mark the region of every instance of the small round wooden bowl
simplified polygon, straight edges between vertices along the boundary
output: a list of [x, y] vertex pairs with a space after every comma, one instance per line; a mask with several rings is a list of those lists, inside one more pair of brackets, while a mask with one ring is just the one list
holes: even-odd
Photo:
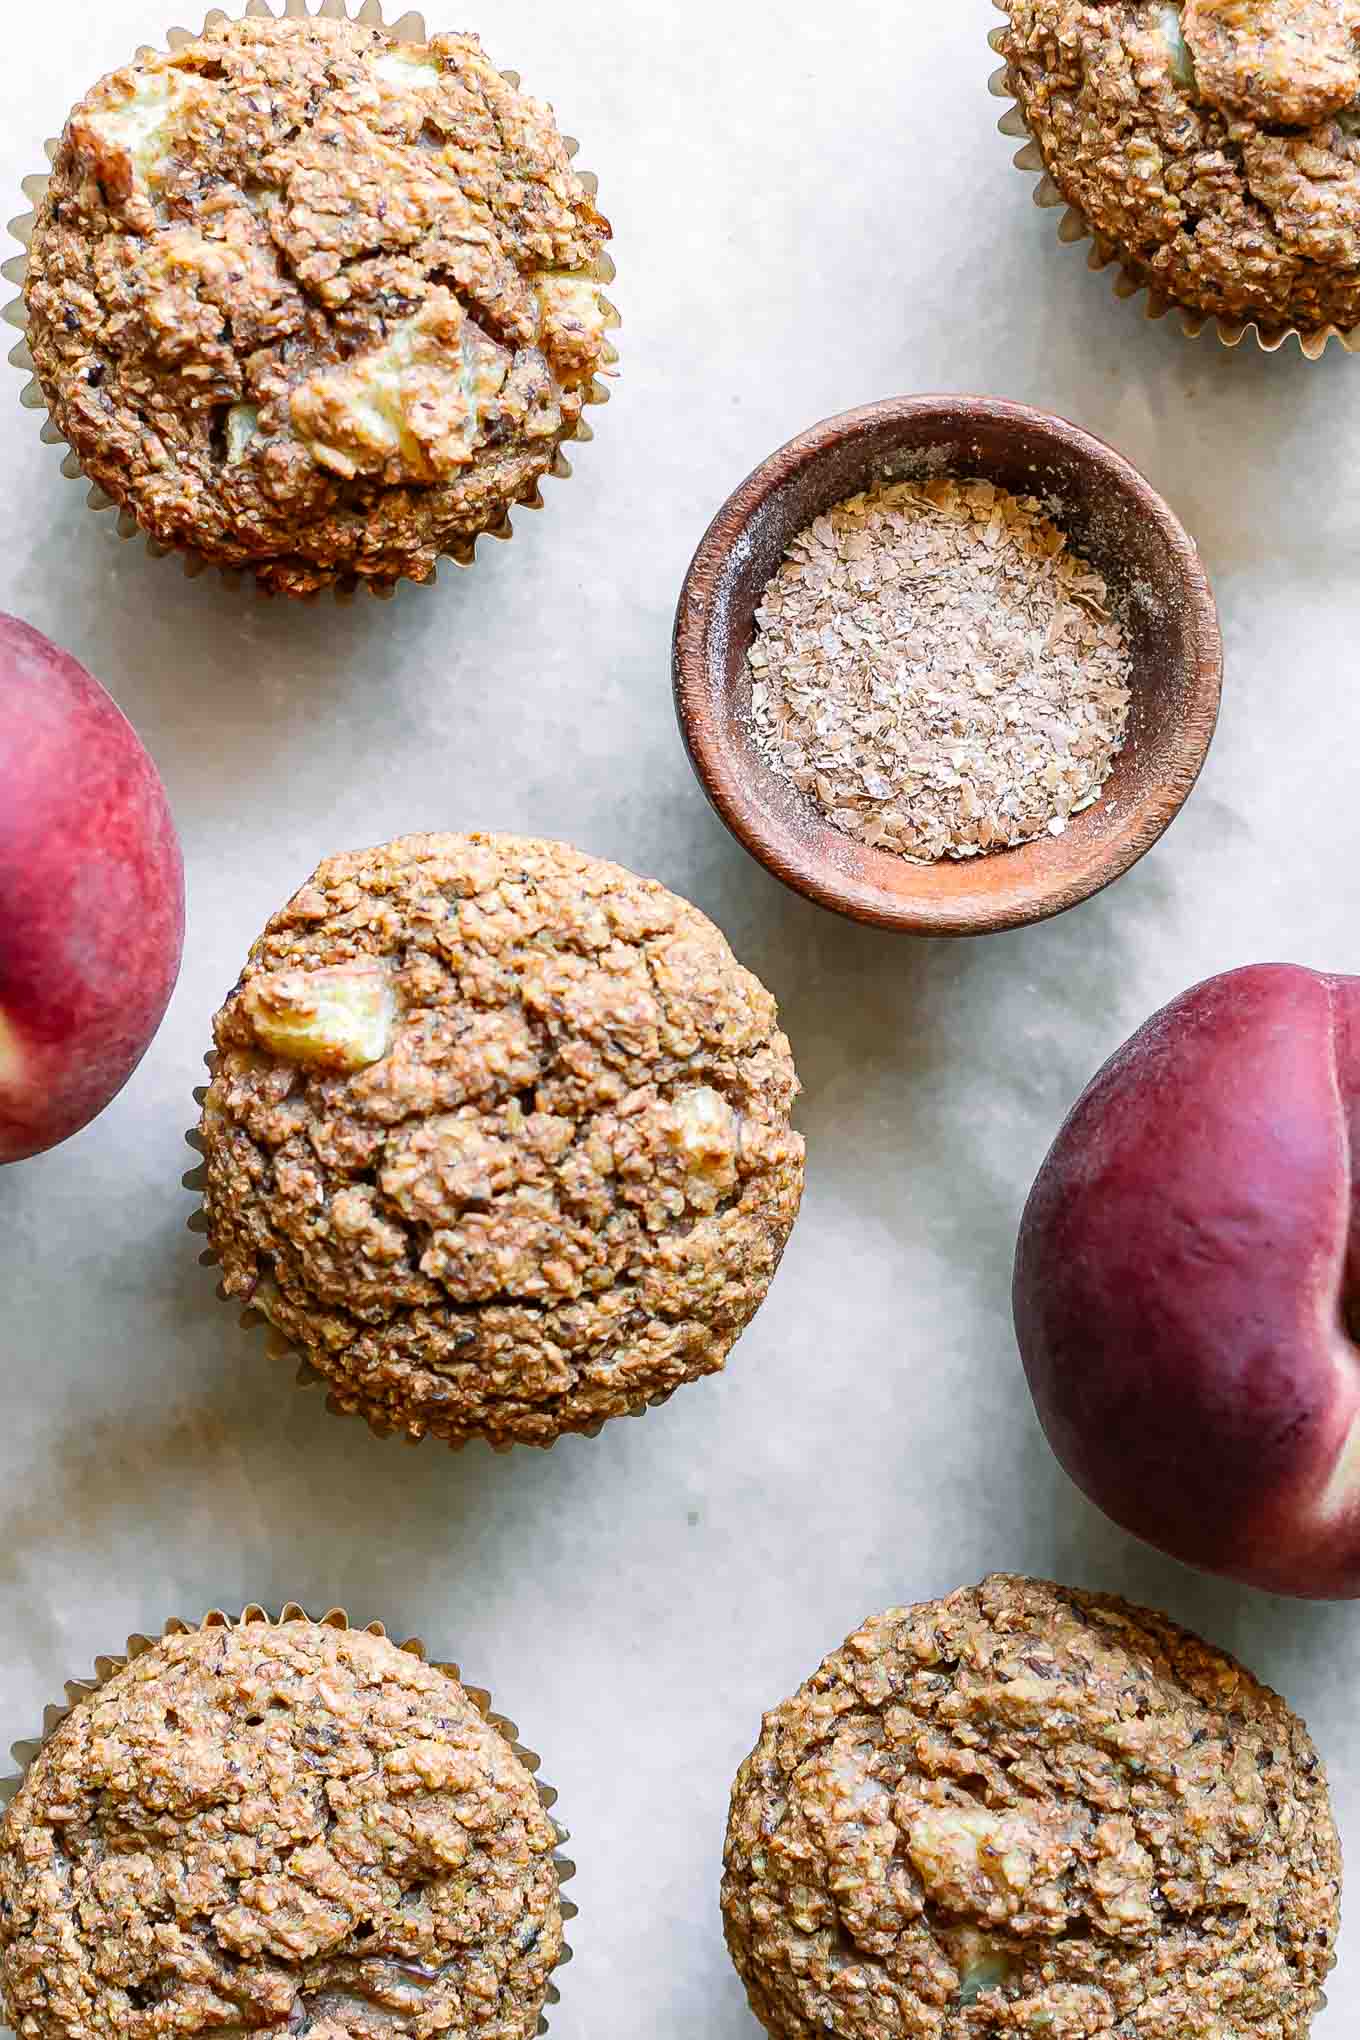
[[[678, 718], [693, 765], [716, 811], [744, 847], [784, 883], [830, 909], [873, 925], [922, 934], [973, 935], [1013, 928], [1062, 913], [1112, 883], [1148, 851], [1172, 822], [1199, 777], [1215, 728], [1221, 695], [1222, 645], [1216, 605], [1196, 548], [1166, 503], [1120, 453], [1071, 423], [1016, 403], [977, 396], [928, 395], [886, 401], [822, 422], [769, 458], [723, 507], [700, 547], [684, 585], [676, 623], [674, 669]], [[926, 478], [938, 474], [983, 477], [1017, 494], [1041, 497], [1080, 554], [1092, 561], [1125, 607], [1133, 645], [1133, 703], [1127, 740], [1098, 804], [1071, 819], [1064, 835], [974, 858], [922, 864], [863, 845], [827, 822], [813, 801], [776, 776], [757, 749], [750, 717], [749, 649], [755, 633], [754, 612], [790, 541], [817, 516], [878, 481]]]

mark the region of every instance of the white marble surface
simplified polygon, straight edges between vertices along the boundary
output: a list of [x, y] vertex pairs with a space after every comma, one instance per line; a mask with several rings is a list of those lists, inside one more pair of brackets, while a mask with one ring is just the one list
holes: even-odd
[[[760, 1718], [867, 1612], [1014, 1567], [1149, 1599], [1240, 1652], [1305, 1712], [1331, 1765], [1344, 1832], [1360, 1848], [1360, 1611], [1286, 1604], [1198, 1578], [1129, 1543], [1065, 1484], [1034, 1425], [1009, 1330], [1009, 1261], [1022, 1198], [1063, 1111], [1100, 1061], [1154, 1006], [1207, 972], [1268, 957], [1355, 968], [1355, 563], [1360, 554], [1360, 364], [1226, 351], [1145, 322], [1057, 241], [995, 128], [987, 2], [598, 1], [460, 0], [452, 8], [582, 136], [616, 227], [625, 375], [575, 480], [476, 569], [385, 605], [270, 607], [155, 562], [85, 510], [11, 388], [1, 409], [0, 602], [71, 646], [111, 688], [160, 761], [185, 838], [191, 903], [186, 967], [166, 1026], [134, 1082], [100, 1122], [57, 1154], [0, 1174], [0, 1275], [9, 1397], [0, 1431], [0, 1731], [27, 1735], [48, 1696], [131, 1630], [251, 1598], [345, 1604], [459, 1655], [542, 1751], [574, 1833], [581, 1916], [553, 2030], [565, 2040], [754, 2040], [722, 1943], [716, 1898], [727, 1788]], [[723, 1380], [686, 1391], [666, 1412], [538, 1457], [383, 1446], [296, 1390], [218, 1305], [187, 1232], [183, 1134], [213, 1011], [262, 921], [325, 852], [415, 829], [480, 825], [557, 834], [662, 878], [704, 906], [779, 994], [807, 1088], [810, 1197], [774, 1294]], [[994, 391], [1060, 410], [1118, 443], [1164, 491], [1200, 541], [1223, 606], [1230, 667], [1223, 723], [1203, 785], [1167, 840], [1117, 888], [1054, 925], [973, 946], [911, 942], [851, 927], [786, 894], [729, 841], [698, 793], [673, 728], [667, 654], [680, 576], [711, 512], [761, 456], [819, 416], [886, 394], [934, 387]], [[14, 190], [85, 83], [166, 27], [155, 0], [0, 0], [0, 185]], [[1319, 2040], [1355, 2032], [1360, 2003], [1360, 1920], [1348, 1931]]]

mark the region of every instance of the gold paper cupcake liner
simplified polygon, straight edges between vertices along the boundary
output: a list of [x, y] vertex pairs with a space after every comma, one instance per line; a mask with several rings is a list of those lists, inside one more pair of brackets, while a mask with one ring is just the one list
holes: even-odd
[[[1319, 360], [1333, 338], [1348, 352], [1360, 352], [1360, 325], [1347, 331], [1331, 325], [1306, 333], [1294, 325], [1272, 326], [1255, 319], [1241, 321], [1194, 310], [1162, 295], [1125, 265], [1115, 244], [1102, 234], [1067, 200], [1047, 170], [1042, 153], [1011, 90], [1008, 65], [1004, 64], [988, 78], [991, 95], [1009, 104], [998, 123], [999, 133], [1024, 143], [1012, 159], [1017, 169], [1037, 177], [1032, 199], [1040, 209], [1060, 211], [1057, 235], [1063, 245], [1075, 245], [1089, 239], [1088, 267], [1096, 273], [1115, 265], [1113, 292], [1122, 301], [1146, 295], [1144, 317], [1158, 322], [1174, 311], [1185, 336], [1195, 340], [1211, 330], [1225, 347], [1233, 349], [1252, 336], [1263, 353], [1274, 354], [1293, 337], [1308, 360]], [[998, 55], [1004, 54], [1005, 29], [997, 27], [988, 34], [989, 47]], [[998, 12], [1008, 13], [1007, 0], [992, 0]]]
[[[471, 1436], [449, 1440], [435, 1440], [424, 1426], [410, 1427], [317, 1368], [302, 1350], [270, 1321], [259, 1307], [234, 1295], [219, 1281], [215, 1293], [219, 1302], [238, 1309], [240, 1327], [249, 1332], [263, 1332], [266, 1352], [271, 1362], [294, 1369], [294, 1383], [300, 1389], [324, 1391], [326, 1411], [334, 1417], [361, 1418], [375, 1437], [385, 1441], [397, 1438], [413, 1448], [429, 1442], [442, 1444], [448, 1451], [461, 1452], [474, 1444], [482, 1444], [501, 1457], [517, 1450], [551, 1450], [567, 1436], [599, 1437], [608, 1424], [622, 1418], [602, 1419], [579, 1431], [563, 1432], [545, 1447], [526, 1440], [496, 1440]], [[201, 1162], [182, 1176], [182, 1185], [200, 1200], [186, 1223], [189, 1232], [202, 1239], [211, 1232], [202, 1198], [207, 1186], [206, 1164]], [[626, 1413], [637, 1420], [671, 1402], [680, 1385], [648, 1399], [643, 1406]], [[198, 1155], [203, 1154], [203, 1140], [196, 1124], [185, 1133], [185, 1144]], [[199, 1265], [209, 1269], [220, 1267], [220, 1259], [210, 1245], [199, 1252]], [[207, 1099], [207, 1086], [195, 1088], [194, 1101], [201, 1109]], [[204, 1059], [210, 1077], [215, 1073], [217, 1057], [209, 1053]]]
[[[7, 359], [30, 377], [19, 397], [24, 408], [45, 414], [40, 436], [45, 444], [66, 447], [60, 473], [73, 482], [88, 482], [75, 452], [50, 416], [28, 344], [25, 297], [28, 257], [38, 213], [51, 178], [44, 172], [23, 179], [21, 188], [32, 210], [8, 222], [8, 233], [26, 251], [0, 264], [0, 276], [18, 288], [18, 297], [0, 309], [0, 317], [22, 335]], [[211, 27], [232, 19], [326, 18], [351, 21], [382, 28], [394, 42], [425, 42], [428, 38], [424, 15], [412, 9], [388, 26], [381, 0], [362, 0], [352, 14], [346, 0], [322, 0], [313, 8], [307, 0], [285, 0], [281, 11], [264, 0], [249, 0], [239, 14], [214, 6], [199, 32], [177, 27], [166, 31], [166, 47], [171, 53], [196, 40]], [[252, 581], [260, 599], [274, 600], [273, 592], [260, 585], [251, 566], [228, 567], [186, 547], [168, 545], [147, 533], [130, 510], [120, 505], [97, 484], [88, 484], [87, 507], [96, 513], [115, 512], [117, 533], [122, 540], [144, 539], [148, 554], [155, 559], [178, 556], [187, 578], [195, 579], [212, 568], [231, 589]], [[511, 541], [514, 531], [509, 508], [498, 523], [468, 539], [455, 540], [440, 554], [464, 569], [475, 564], [477, 546], [481, 540]], [[350, 601], [361, 587], [378, 599], [391, 599], [401, 581], [377, 581], [355, 574], [337, 583], [331, 591], [339, 601]], [[618, 331], [622, 318], [602, 289], [616, 279], [617, 267], [606, 249], [592, 271], [606, 312], [606, 330]], [[540, 511], [546, 507], [540, 481], [518, 498], [514, 507]], [[563, 444], [587, 444], [595, 438], [590, 422], [583, 416]], [[547, 478], [569, 480], [574, 472], [560, 445]], [[596, 378], [584, 400], [589, 408], [609, 403], [608, 384]], [[599, 180], [593, 172], [576, 172], [591, 198], [598, 196]], [[606, 343], [605, 372], [617, 365], [620, 355], [611, 343]], [[508, 69], [499, 74], [516, 90], [522, 85], [521, 73]], [[51, 139], [43, 145], [49, 164], [55, 161], [61, 142]], [[581, 146], [574, 137], [562, 136], [569, 158], [575, 159]], [[158, 53], [145, 43], [134, 54], [137, 59]], [[288, 599], [315, 602], [324, 590]], [[437, 582], [437, 570], [417, 586], [432, 587]]]
[[[95, 1657], [93, 1677], [65, 1681], [64, 1700], [45, 1707], [40, 1735], [13, 1743], [10, 1754], [17, 1770], [0, 1780], [0, 1808], [7, 1808], [19, 1791], [32, 1764], [63, 1722], [131, 1663], [169, 1636], [214, 1628], [238, 1628], [252, 1623], [275, 1627], [293, 1621], [311, 1621], [340, 1630], [355, 1628], [382, 1638], [389, 1634], [381, 1621], [353, 1624], [344, 1608], [334, 1607], [315, 1619], [298, 1602], [285, 1603], [276, 1619], [260, 1604], [248, 1604], [237, 1617], [215, 1608], [196, 1623], [172, 1616], [157, 1636], [131, 1634], [121, 1654]], [[554, 1853], [564, 1924], [579, 1916], [579, 1907], [566, 1897], [563, 1888], [576, 1875], [577, 1865], [563, 1852], [571, 1836], [552, 1813], [559, 1794], [540, 1777], [541, 1757], [521, 1744], [516, 1723], [495, 1711], [489, 1691], [467, 1685], [457, 1664], [432, 1658], [421, 1638], [409, 1638], [397, 1648], [455, 1679], [484, 1721], [500, 1735], [531, 1776], [539, 1801], [553, 1828], [557, 1844]], [[553, 1976], [573, 1959], [573, 1950], [565, 1941]], [[552, 2008], [561, 2001], [557, 1984], [550, 1980], [545, 2003]], [[536, 2031], [540, 2036], [549, 2032], [546, 2013], [540, 2016]]]

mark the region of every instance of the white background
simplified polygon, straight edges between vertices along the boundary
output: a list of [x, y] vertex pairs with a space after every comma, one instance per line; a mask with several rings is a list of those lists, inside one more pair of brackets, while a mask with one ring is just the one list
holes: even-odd
[[[1335, 348], [1319, 366], [1151, 326], [1057, 240], [995, 128], [987, 0], [683, 0], [451, 0], [448, 26], [473, 27], [581, 139], [617, 231], [624, 378], [543, 517], [521, 513], [517, 541], [388, 604], [272, 606], [152, 559], [89, 512], [16, 398], [0, 405], [0, 602], [71, 647], [109, 686], [160, 762], [183, 834], [189, 877], [188, 954], [169, 1020], [138, 1076], [100, 1123], [53, 1156], [0, 1173], [0, 1274], [8, 1396], [0, 1420], [0, 1730], [30, 1734], [45, 1701], [132, 1630], [250, 1599], [340, 1603], [458, 1656], [544, 1754], [579, 1856], [577, 1950], [552, 2027], [563, 2040], [756, 2040], [723, 1946], [716, 1898], [728, 1786], [760, 1720], [866, 1612], [1016, 1568], [1155, 1602], [1239, 1653], [1305, 1713], [1330, 1764], [1346, 1835], [1360, 1835], [1356, 1711], [1360, 1610], [1293, 1605], [1201, 1579], [1128, 1542], [1070, 1490], [1037, 1431], [1013, 1347], [1007, 1289], [1023, 1196], [1064, 1111], [1100, 1062], [1156, 1006], [1208, 972], [1270, 957], [1355, 969], [1359, 366]], [[779, 996], [805, 1081], [810, 1193], [778, 1284], [724, 1379], [685, 1391], [666, 1411], [542, 1455], [407, 1449], [327, 1416], [213, 1298], [178, 1182], [211, 1018], [262, 923], [326, 853], [414, 830], [476, 826], [561, 836], [664, 880], [705, 907]], [[1224, 609], [1229, 671], [1222, 726], [1203, 784], [1167, 840], [1117, 888], [1054, 925], [969, 946], [860, 931], [786, 894], [724, 835], [695, 786], [672, 723], [668, 639], [680, 578], [712, 512], [761, 456], [822, 415], [892, 393], [947, 388], [995, 392], [1059, 410], [1115, 442], [1161, 487], [1200, 543]], [[170, 25], [152, 0], [0, 0], [0, 182], [13, 193], [84, 88]], [[1360, 1934], [1349, 1934], [1318, 2036], [1340, 2040], [1360, 2014]]]

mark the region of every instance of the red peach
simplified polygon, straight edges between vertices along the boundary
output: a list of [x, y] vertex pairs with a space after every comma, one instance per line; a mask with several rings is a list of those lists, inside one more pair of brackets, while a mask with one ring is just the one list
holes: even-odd
[[33, 1156], [68, 1138], [102, 1111], [132, 1075], [159, 1026], [178, 976], [184, 933], [184, 877], [180, 847], [162, 783], [135, 731], [103, 688], [69, 655], [19, 620], [0, 615], [0, 1165]]
[[1020, 1350], [1040, 1418], [1059, 1460], [1078, 1486], [1119, 1525], [1185, 1562], [1279, 1593], [1318, 1599], [1360, 1596], [1360, 979], [1264, 965], [1214, 979], [1186, 993], [1148, 1023], [1099, 1074], [1074, 1109], [1038, 1177], [1021, 1226], [1013, 1299]]

